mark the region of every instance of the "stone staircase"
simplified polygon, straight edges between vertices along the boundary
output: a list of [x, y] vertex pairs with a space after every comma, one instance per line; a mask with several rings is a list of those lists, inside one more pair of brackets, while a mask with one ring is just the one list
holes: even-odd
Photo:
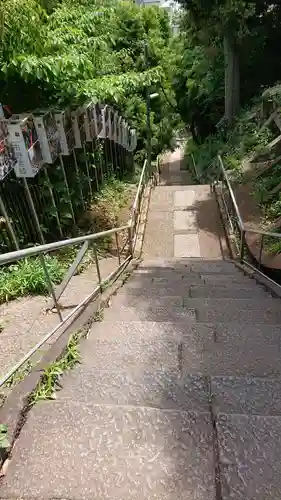
[[[214, 258], [202, 258], [202, 253], [207, 253], [206, 238], [197, 239], [201, 258], [177, 256], [174, 236], [180, 234], [174, 224], [175, 218], [172, 198], [166, 194], [166, 212], [172, 212], [168, 255], [158, 256], [159, 225], [148, 231], [156, 244], [145, 242], [145, 258], [115, 295], [101, 322], [94, 323], [87, 339], [81, 343], [82, 362], [62, 379], [63, 387], [55, 401], [47, 401], [37, 405], [31, 410], [14, 449], [13, 456], [0, 491], [0, 499], [52, 500], [56, 499], [95, 500], [281, 500], [281, 340], [281, 302], [244, 273], [231, 260], [219, 260], [218, 245]], [[152, 224], [156, 199], [164, 195], [157, 191], [152, 199], [148, 224]], [[190, 231], [185, 228], [183, 233], [186, 239]]]

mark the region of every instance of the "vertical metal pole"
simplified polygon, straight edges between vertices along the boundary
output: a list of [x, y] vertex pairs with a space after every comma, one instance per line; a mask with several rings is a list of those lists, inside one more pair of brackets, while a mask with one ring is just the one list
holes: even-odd
[[61, 322], [62, 320], [63, 322], [63, 318], [62, 316], [60, 307], [56, 297], [55, 291], [50, 277], [49, 274], [45, 261], [43, 253], [42, 255], [41, 253], [39, 257], [44, 271], [47, 285], [50, 293], [52, 296], [54, 303], [55, 306]]
[[115, 233], [115, 238], [116, 242], [117, 254], [119, 266], [121, 263], [121, 259], [119, 247], [119, 242], [118, 233]]
[[45, 242], [37, 214], [33, 201], [28, 184], [26, 179], [24, 176], [23, 181], [23, 183], [27, 198], [28, 203], [35, 226], [41, 242], [43, 245]]
[[[150, 107], [150, 89], [148, 86], [146, 89], [146, 114], [147, 144], [147, 159], [149, 176], [150, 176], [151, 170], [151, 134]], [[144, 54], [146, 69], [148, 66], [148, 49], [147, 42], [145, 42], [144, 50]]]
[[[97, 272], [99, 285], [101, 286], [101, 281], [102, 283], [100, 269], [99, 264], [97, 252], [95, 243], [94, 245], [93, 243], [94, 256]], [[100, 290], [102, 294], [102, 287]]]
[[245, 232], [242, 228], [241, 233], [240, 250], [240, 262], [242, 263], [244, 259], [244, 255], [245, 241]]
[[85, 158], [85, 163], [87, 175], [88, 182], [89, 188], [89, 196], [91, 202], [92, 200], [92, 192], [91, 179], [89, 171], [89, 167], [88, 163], [87, 154], [85, 143], [83, 143], [83, 150]]
[[114, 142], [114, 171], [116, 172], [119, 166], [118, 158], [117, 145], [115, 141]]
[[[98, 148], [98, 144], [97, 143], [94, 147], [94, 140], [92, 140], [92, 153], [93, 163], [95, 175], [96, 185], [96, 189], [99, 190], [99, 184], [97, 168], [96, 159], [96, 153], [95, 155], [96, 151], [99, 157], [99, 162], [100, 166], [102, 183], [103, 183], [103, 172], [102, 163], [100, 157], [100, 153]], [[98, 140], [99, 139], [96, 139], [96, 143]]]
[[61, 168], [63, 173], [64, 181], [65, 183], [68, 196], [69, 204], [72, 217], [75, 226], [76, 224], [76, 223], [74, 211], [71, 199], [71, 197], [68, 182], [64, 166], [62, 155], [60, 155], [60, 160]]
[[[108, 172], [108, 157], [107, 150], [106, 139], [103, 139], [103, 150], [105, 161], [106, 166], [106, 170], [107, 178], [109, 177]], [[110, 172], [110, 175], [112, 175], [112, 172]]]
[[80, 196], [83, 208], [85, 209], [85, 201], [83, 196], [83, 192], [82, 185], [79, 173], [79, 169], [78, 165], [77, 160], [75, 149], [73, 149], [73, 156], [74, 162], [77, 178], [78, 184], [79, 186]]
[[4, 204], [2, 197], [0, 195], [0, 209], [5, 219], [10, 236], [15, 246], [16, 250], [19, 250], [19, 244], [16, 236], [11, 223]]
[[104, 180], [104, 169], [103, 156], [102, 158], [103, 152], [103, 148], [102, 143], [100, 139], [97, 139], [97, 149], [99, 160], [101, 175], [101, 183], [103, 186]]
[[55, 201], [52, 185], [47, 171], [47, 167], [45, 165], [43, 168], [47, 183], [49, 192], [52, 202], [53, 207], [55, 211], [55, 214], [58, 227], [59, 231], [61, 237], [63, 237], [63, 233], [59, 217], [59, 215]]
[[261, 264], [262, 254], [264, 243], [264, 235], [262, 235], [261, 238], [261, 242], [259, 255], [258, 268], [259, 269], [261, 268]]
[[129, 251], [132, 258], [133, 258], [134, 251], [133, 250], [133, 240], [132, 227], [130, 227], [132, 226], [128, 227], [128, 231], [129, 247]]

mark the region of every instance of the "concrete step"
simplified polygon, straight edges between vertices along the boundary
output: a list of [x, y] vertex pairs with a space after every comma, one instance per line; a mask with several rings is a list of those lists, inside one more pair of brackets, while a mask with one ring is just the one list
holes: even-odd
[[211, 384], [212, 403], [215, 414], [221, 413], [228, 414], [238, 414], [257, 415], [272, 416], [277, 415], [281, 416], [281, 378], [247, 377], [237, 377], [231, 376], [229, 377], [211, 377]]
[[[281, 359], [280, 324], [275, 325], [260, 323], [247, 324], [242, 322], [237, 323], [221, 323], [213, 324], [213, 332], [215, 339], [215, 354], [210, 354], [205, 350], [206, 359], [205, 363], [209, 368], [209, 374], [212, 376], [237, 376], [280, 377], [281, 373]], [[198, 322], [197, 327], [202, 326]], [[201, 373], [204, 373], [201, 369]]]
[[93, 337], [81, 345], [80, 351], [83, 361], [84, 370], [90, 369], [94, 369], [98, 371], [106, 369], [109, 372], [122, 372], [126, 371], [127, 374], [134, 374], [139, 377], [145, 371], [150, 369], [161, 370], [177, 370], [178, 364], [179, 346], [180, 340], [158, 337], [153, 339], [140, 337], [134, 338], [131, 335], [125, 339], [118, 340], [111, 338], [101, 339], [97, 339]]
[[113, 322], [118, 321], [152, 321], [169, 322], [173, 321], [178, 322], [195, 322], [196, 318], [195, 309], [184, 307], [166, 305], [168, 306], [155, 306], [152, 301], [151, 305], [142, 303], [142, 309], [136, 304], [135, 306], [126, 304], [126, 297], [124, 297], [112, 304], [113, 306], [106, 310], [106, 319]]
[[151, 407], [162, 409], [173, 409], [208, 413], [209, 409], [208, 383], [206, 378], [199, 375], [189, 375], [182, 378], [177, 370], [170, 370], [166, 367], [152, 370], [150, 366], [147, 370], [140, 370], [136, 369], [130, 373], [124, 370], [120, 371], [110, 371], [105, 368], [98, 371], [95, 366], [88, 366], [82, 359], [82, 364], [78, 366], [63, 379], [63, 388], [59, 394], [59, 400], [72, 400], [79, 401], [84, 404], [90, 401], [95, 404], [124, 405]]
[[215, 273], [211, 274], [201, 273], [200, 275], [201, 279], [203, 279], [205, 283], [213, 284], [214, 285], [228, 283], [239, 283], [241, 284], [252, 283], [256, 284], [256, 281], [246, 276], [241, 273], [233, 274], [231, 274], [233, 275], [220, 273], [216, 274]]
[[173, 296], [179, 296], [187, 298], [189, 297], [194, 298], [202, 297], [206, 298], [210, 297], [235, 298], [271, 297], [269, 293], [268, 293], [260, 287], [256, 286], [241, 286], [237, 284], [220, 285], [216, 286], [200, 284], [194, 285], [176, 282], [170, 286], [167, 284], [156, 284], [152, 282], [150, 287], [148, 283], [146, 289], [142, 286], [137, 287], [137, 286], [132, 287], [128, 286], [123, 287], [118, 291], [118, 296], [139, 297], [143, 300], [146, 298]]
[[91, 500], [97, 499], [126, 500], [177, 500], [181, 499], [198, 500], [215, 500], [213, 437], [213, 429], [209, 414], [138, 407], [101, 405], [65, 400], [37, 405], [31, 410], [13, 453], [13, 459], [9, 465], [8, 473], [1, 485], [1, 498], [39, 498], [39, 491], [41, 499], [67, 498]]
[[180, 186], [183, 187], [189, 187], [191, 182], [191, 177], [190, 173], [182, 171], [178, 171], [180, 172], [173, 172], [167, 175], [163, 176], [161, 176], [160, 185], [163, 186], [176, 187]]
[[167, 307], [171, 308], [176, 307], [183, 307], [184, 303], [184, 296], [178, 293], [173, 295], [168, 295], [160, 293], [160, 289], [157, 294], [147, 294], [149, 295], [141, 294], [142, 295], [131, 293], [135, 290], [134, 288], [129, 290], [119, 293], [111, 299], [111, 303], [113, 308], [117, 311], [119, 310], [119, 307], [124, 305], [125, 307], [132, 306], [137, 306], [138, 309], [146, 310], [149, 307]]
[[273, 500], [280, 498], [281, 490], [281, 468], [280, 464], [281, 446], [281, 417], [235, 415], [226, 415], [220, 414], [217, 419], [217, 428], [219, 459], [220, 478], [222, 489], [222, 499]]
[[190, 275], [186, 276], [178, 275], [158, 275], [160, 276], [154, 275], [149, 276], [145, 274], [143, 275], [133, 275], [125, 284], [126, 288], [129, 287], [142, 287], [147, 288], [151, 286], [171, 286], [173, 287], [177, 285], [182, 285], [187, 286], [199, 284], [204, 284], [204, 282], [199, 275]]
[[281, 304], [280, 299], [268, 298], [238, 299], [216, 299], [208, 298], [194, 299], [190, 298], [184, 299], [184, 304], [190, 309], [196, 310], [197, 321], [215, 323], [243, 322], [249, 324], [253, 323], [280, 324], [281, 322]]
[[163, 268], [151, 268], [139, 269], [133, 272], [132, 276], [155, 277], [159, 278], [163, 277], [167, 277], [172, 280], [174, 279], [178, 279], [181, 277], [188, 278], [195, 277], [208, 276], [208, 280], [212, 280], [212, 276], [219, 277], [223, 276], [226, 279], [230, 280], [232, 276], [234, 280], [235, 279], [245, 279], [249, 280], [249, 278], [244, 275], [234, 271], [235, 272], [225, 274], [221, 271], [210, 273], [201, 273], [191, 268], [185, 267], [181, 269]]
[[95, 365], [95, 353], [99, 354], [96, 365], [97, 369], [103, 367], [108, 371], [115, 371], [118, 365], [118, 371], [128, 371], [138, 377], [143, 370], [150, 370], [150, 366], [166, 369], [161, 362], [161, 352], [164, 359], [170, 359], [169, 368], [179, 372], [181, 377], [196, 374], [201, 374], [207, 376], [259, 376], [280, 377], [281, 371], [280, 325], [276, 326], [261, 324], [249, 325], [245, 327], [244, 323], [222, 324], [189, 323], [183, 322], [132, 321], [122, 322], [112, 320], [108, 322], [106, 314], [103, 322], [94, 324], [86, 344], [83, 349], [88, 366], [92, 369]]
[[[190, 288], [190, 297], [195, 298], [203, 297], [204, 298], [247, 298], [262, 297], [267, 298], [271, 297], [270, 294], [260, 287], [256, 286], [250, 286], [240, 285], [236, 283], [230, 283], [228, 284], [215, 286], [206, 284], [207, 285], [192, 285]], [[181, 292], [178, 290], [178, 294]]]
[[180, 271], [186, 269], [191, 270], [198, 273], [219, 273], [228, 274], [239, 273], [243, 274], [235, 265], [232, 261], [223, 261], [199, 259], [182, 259], [174, 258], [172, 259], [163, 259], [145, 260], [139, 264], [139, 269], [151, 269], [160, 268], [161, 270], [165, 269], [178, 270]]
[[[111, 310], [107, 309], [105, 312], [104, 320], [100, 322], [94, 322], [88, 338], [88, 345], [97, 340], [108, 340], [129, 342], [133, 339], [146, 340], [152, 342], [156, 339], [178, 342], [187, 339], [191, 346], [195, 342], [202, 350], [213, 345], [214, 339], [213, 333], [216, 325], [199, 324], [193, 323], [183, 323], [143, 321], [136, 321], [124, 322], [117, 319], [112, 322], [107, 313]], [[274, 328], [269, 326], [269, 329]]]

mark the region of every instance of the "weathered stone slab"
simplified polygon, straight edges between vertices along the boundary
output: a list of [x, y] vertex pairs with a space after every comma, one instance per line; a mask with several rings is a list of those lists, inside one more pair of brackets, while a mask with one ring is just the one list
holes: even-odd
[[190, 234], [174, 234], [174, 256], [179, 258], [184, 257], [200, 257], [201, 253], [200, 252], [200, 248], [198, 234], [194, 234], [188, 233]]
[[198, 230], [197, 215], [196, 211], [192, 210], [178, 210], [174, 211], [174, 230], [177, 231], [184, 231], [197, 232]]
[[174, 207], [178, 208], [179, 207], [189, 207], [193, 205], [195, 200], [195, 192], [196, 191], [188, 189], [190, 190], [185, 190], [175, 191], [174, 194]]
[[238, 414], [261, 415], [270, 416], [281, 415], [281, 378], [247, 377], [232, 377], [212, 377], [211, 382], [211, 391], [213, 395], [213, 405], [216, 413], [220, 412], [229, 414], [234, 413]]
[[281, 418], [277, 417], [247, 416], [241, 415], [219, 415], [217, 422], [221, 478], [222, 484], [222, 500], [276, 500], [281, 497]]
[[[1, 490], [1, 496], [12, 498], [62, 498], [98, 500], [139, 500], [215, 500], [214, 461], [213, 457], [212, 426], [209, 415], [175, 411], [167, 411], [144, 408], [131, 408], [91, 405], [84, 405], [71, 401], [42, 404], [33, 409], [17, 443], [7, 476]], [[44, 439], [42, 439], [42, 429], [44, 429]]]
[[165, 367], [152, 371], [148, 369], [140, 372], [136, 370], [130, 374], [123, 371], [116, 372], [103, 370], [98, 372], [94, 367], [89, 369], [82, 364], [63, 378], [63, 390], [58, 394], [59, 399], [71, 399], [85, 403], [126, 405], [141, 406], [168, 409], [174, 409], [209, 413], [208, 387], [207, 381], [204, 377], [193, 375], [181, 377], [176, 365], [174, 371]]

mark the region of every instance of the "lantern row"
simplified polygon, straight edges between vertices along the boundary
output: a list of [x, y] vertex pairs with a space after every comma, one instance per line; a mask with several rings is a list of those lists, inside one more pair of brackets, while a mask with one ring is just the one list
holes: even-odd
[[54, 109], [46, 110], [39, 110], [27, 115], [13, 115], [7, 119], [0, 115], [0, 181], [13, 169], [17, 177], [23, 177], [30, 178], [35, 177], [43, 164], [53, 164], [60, 155], [69, 156], [75, 148], [82, 148], [85, 142], [91, 142], [97, 138], [113, 141], [130, 152], [135, 151], [137, 144], [136, 131], [130, 127], [126, 121], [113, 109], [107, 105], [89, 103], [74, 110], [68, 109], [62, 111]]

